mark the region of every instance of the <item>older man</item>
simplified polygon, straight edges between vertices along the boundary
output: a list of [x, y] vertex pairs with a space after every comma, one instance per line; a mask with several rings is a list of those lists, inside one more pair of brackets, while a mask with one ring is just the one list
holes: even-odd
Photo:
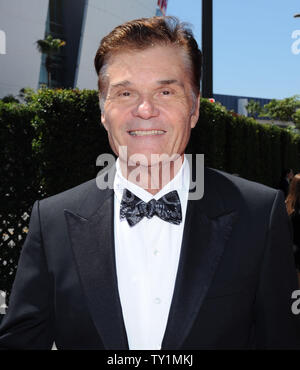
[[[118, 27], [102, 40], [95, 58], [95, 65], [99, 80], [99, 94], [102, 122], [107, 131], [111, 147], [118, 156], [116, 165], [101, 177], [34, 204], [27, 238], [21, 256], [8, 311], [0, 329], [0, 348], [50, 349], [54, 340], [58, 349], [195, 349], [300, 348], [299, 316], [292, 312], [292, 293], [298, 289], [287, 216], [281, 192], [211, 169], [206, 169], [204, 175], [204, 196], [200, 199], [189, 198], [192, 169], [184, 152], [190, 135], [198, 120], [201, 59], [201, 54], [191, 32], [174, 18], [156, 17], [132, 21]], [[104, 178], [112, 175], [112, 187], [102, 188]]]

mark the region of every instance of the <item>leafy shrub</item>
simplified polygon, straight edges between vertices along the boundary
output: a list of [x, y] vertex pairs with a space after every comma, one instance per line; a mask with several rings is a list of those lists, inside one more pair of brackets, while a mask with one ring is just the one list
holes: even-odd
[[[28, 218], [34, 201], [68, 189], [94, 177], [100, 169], [96, 167], [96, 159], [102, 153], [112, 153], [108, 143], [107, 134], [100, 121], [100, 114], [97, 91], [85, 90], [59, 90], [41, 89], [37, 93], [25, 91], [22, 104], [0, 102], [0, 145], [1, 149], [0, 166], [1, 175], [0, 190], [1, 197], [0, 206], [0, 226], [1, 234], [0, 257], [0, 290], [6, 291], [8, 297], [14, 278], [19, 254], [27, 232]], [[205, 153], [205, 165], [231, 173], [235, 173], [245, 178], [276, 187], [282, 168], [293, 168], [297, 173], [300, 163], [300, 142], [299, 135], [292, 134], [287, 130], [272, 126], [259, 124], [253, 119], [240, 116], [228, 111], [219, 104], [211, 103], [205, 99], [201, 100], [199, 121], [193, 130], [187, 150], [188, 153]]]

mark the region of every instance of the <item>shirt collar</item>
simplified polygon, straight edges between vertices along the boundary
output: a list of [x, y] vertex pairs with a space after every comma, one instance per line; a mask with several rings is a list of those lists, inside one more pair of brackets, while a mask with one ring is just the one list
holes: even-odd
[[120, 203], [122, 198], [124, 189], [125, 187], [145, 202], [148, 202], [152, 199], [158, 199], [173, 190], [177, 190], [181, 202], [183, 202], [185, 196], [187, 196], [189, 190], [190, 172], [189, 163], [184, 154], [184, 160], [176, 176], [157, 193], [153, 195], [141, 187], [127, 180], [122, 174], [120, 166], [120, 161], [117, 157], [116, 166], [116, 173], [114, 181], [114, 191], [117, 198]]

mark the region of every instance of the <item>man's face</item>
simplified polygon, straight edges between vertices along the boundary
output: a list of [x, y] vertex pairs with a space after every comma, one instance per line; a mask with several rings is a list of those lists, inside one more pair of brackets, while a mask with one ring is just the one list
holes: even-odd
[[101, 118], [103, 124], [108, 132], [109, 141], [114, 152], [119, 156], [119, 146], [126, 146], [128, 159], [133, 154], [143, 154], [147, 159], [144, 165], [151, 165], [151, 154], [166, 154], [170, 156], [176, 154], [182, 155], [188, 142], [191, 130], [197, 123], [199, 113], [199, 97], [193, 97], [190, 77], [182, 50], [169, 46], [155, 46], [146, 50], [121, 52], [109, 57], [106, 73], [106, 89], [107, 93]]

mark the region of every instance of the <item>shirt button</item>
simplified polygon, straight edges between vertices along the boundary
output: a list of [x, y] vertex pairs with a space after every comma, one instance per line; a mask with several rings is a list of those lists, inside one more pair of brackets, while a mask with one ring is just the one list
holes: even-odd
[[156, 256], [158, 256], [160, 252], [158, 251], [160, 250], [155, 249], [157, 250], [154, 250], [153, 254]]
[[156, 297], [154, 301], [156, 304], [160, 304], [161, 303], [161, 299], [157, 297], [157, 299]]

